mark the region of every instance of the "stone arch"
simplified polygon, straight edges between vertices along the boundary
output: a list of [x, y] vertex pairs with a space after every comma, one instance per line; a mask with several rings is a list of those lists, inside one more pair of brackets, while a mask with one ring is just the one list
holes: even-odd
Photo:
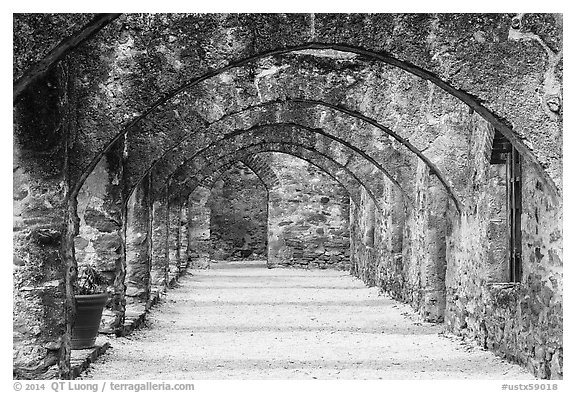
[[[315, 166], [334, 181], [335, 188], [329, 187], [324, 192], [329, 191], [324, 196], [310, 199], [317, 199], [322, 204], [330, 203], [330, 208], [336, 219], [330, 226], [332, 230], [324, 236], [324, 232], [309, 232], [297, 224], [285, 227], [290, 224], [283, 212], [288, 207], [289, 211], [298, 212], [298, 208], [293, 209], [294, 203], [290, 200], [287, 207], [286, 202], [290, 197], [285, 195], [285, 189], [281, 186], [277, 189], [271, 189], [268, 201], [269, 211], [274, 212], [268, 219], [268, 267], [281, 265], [334, 264], [340, 268], [348, 266], [347, 252], [349, 243], [347, 230], [341, 234], [335, 229], [342, 225], [348, 226], [349, 204], [360, 197], [359, 189], [363, 187], [354, 176], [343, 168], [338, 168], [333, 161], [312, 150], [308, 150], [301, 146], [284, 143], [269, 143], [248, 146], [217, 157], [201, 171], [193, 175], [193, 181], [181, 190], [182, 194], [190, 194], [191, 198], [200, 202], [195, 209], [208, 215], [208, 209], [202, 205], [203, 201], [193, 195], [208, 193], [211, 186], [225, 170], [243, 157], [258, 155], [265, 152], [277, 152], [297, 157]], [[196, 235], [196, 241], [190, 246], [198, 260], [195, 264], [198, 267], [205, 267], [208, 263], [208, 250], [212, 248], [209, 244], [207, 226], [203, 234], [198, 232], [198, 228], [192, 228]], [[320, 228], [326, 225], [313, 222], [319, 214], [312, 214], [314, 209], [313, 204], [305, 209], [308, 213], [302, 214], [298, 220], [310, 219], [312, 224]], [[334, 244], [347, 244], [340, 252], [334, 252]], [[302, 233], [304, 241], [298, 236], [294, 237], [294, 231]], [[329, 259], [322, 253], [329, 251]], [[176, 200], [186, 198], [177, 195]], [[345, 215], [344, 221], [337, 217]], [[301, 253], [306, 256], [303, 260]], [[336, 170], [330, 170], [332, 166]], [[333, 210], [335, 206], [340, 206]]]
[[[220, 157], [215, 157], [209, 165], [199, 172], [191, 176], [191, 180], [182, 189], [181, 195], [175, 198], [182, 200], [188, 194], [189, 210], [190, 238], [189, 247], [194, 267], [204, 268], [209, 265], [209, 250], [211, 249], [209, 228], [206, 224], [209, 220], [209, 210], [206, 205], [212, 184], [223, 173], [237, 160], [249, 160], [254, 163], [253, 157], [262, 163], [262, 159], [258, 157], [258, 153], [267, 151], [287, 153], [305, 160], [318, 167], [325, 172], [344, 188], [349, 194], [352, 201], [360, 203], [360, 189], [365, 187], [349, 168], [338, 163], [331, 158], [313, 149], [298, 145], [286, 143], [268, 143], [244, 147]], [[367, 192], [370, 197], [377, 199], [369, 186]], [[273, 177], [271, 185], [276, 185], [278, 179]], [[269, 191], [274, 188], [268, 186]], [[377, 181], [370, 184], [378, 183]]]
[[[407, 139], [379, 123], [375, 120], [358, 112], [327, 102], [299, 98], [271, 101], [249, 107], [237, 112], [231, 113], [212, 123], [201, 133], [200, 138], [205, 140], [207, 132], [222, 133], [227, 124], [239, 122], [246, 125], [246, 117], [257, 116], [260, 122], [274, 122], [276, 117], [281, 116], [290, 121], [309, 126], [309, 128], [324, 128], [327, 134], [338, 136], [340, 131], [322, 127], [322, 120], [305, 120], [300, 112], [309, 114], [313, 118], [312, 113], [321, 119], [326, 110], [334, 111], [335, 117], [342, 116], [349, 116], [354, 122], [366, 123], [399, 143], [399, 147], [393, 147], [386, 138], [379, 141], [382, 149], [382, 144], [387, 145], [389, 149], [398, 149], [409, 156], [413, 154], [420, 160], [422, 160], [439, 179], [448, 192], [459, 211], [461, 210], [461, 199], [466, 198], [466, 190], [457, 190], [456, 194], [452, 187], [459, 184], [459, 179], [467, 176], [466, 169], [450, 164], [451, 160], [445, 160], [441, 169], [421, 152], [422, 151]], [[159, 159], [155, 161], [155, 165], [165, 165], [166, 161], [178, 161], [180, 153], [195, 143], [197, 133], [191, 133], [179, 140], [177, 145], [168, 151]], [[360, 136], [348, 135], [346, 141], [354, 145], [359, 145], [367, 149], [366, 143], [359, 142]], [[442, 147], [439, 155], [448, 155], [453, 154], [455, 149], [448, 147]], [[450, 173], [448, 180], [442, 173]], [[340, 125], [348, 120], [338, 120]], [[365, 130], [362, 132], [374, 132], [374, 130]], [[386, 165], [381, 168], [386, 173]], [[356, 123], [356, 127], [365, 127]], [[465, 142], [465, 149], [469, 142]], [[172, 171], [168, 167], [167, 172]]]
[[275, 172], [263, 158], [257, 155], [252, 154], [244, 157], [240, 161], [252, 170], [261, 180], [265, 186], [267, 190], [269, 190], [275, 187], [279, 184], [279, 180]]
[[[345, 45], [325, 43], [308, 43], [300, 46], [282, 48], [268, 51], [231, 63], [217, 70], [210, 72], [186, 82], [171, 91], [164, 94], [126, 126], [112, 140], [99, 154], [103, 154], [108, 149], [125, 134], [136, 126], [156, 109], [167, 103], [179, 94], [200, 83], [235, 68], [243, 66], [253, 61], [269, 56], [309, 50], [331, 50], [357, 54], [375, 61], [389, 64], [434, 84], [468, 106], [491, 124], [504, 135], [511, 140], [518, 150], [531, 160], [537, 162], [533, 154], [512, 131], [510, 127], [488, 110], [471, 95], [460, 89], [456, 89], [433, 74], [421, 68], [404, 61], [396, 59], [389, 55], [374, 52], [362, 48]], [[540, 166], [541, 173], [547, 184], [551, 184], [550, 178]], [[94, 164], [90, 164], [85, 172], [89, 173]], [[84, 181], [86, 174], [80, 176], [80, 182]], [[92, 162], [97, 162], [98, 155]]]
[[[267, 190], [269, 190], [277, 186], [280, 181], [274, 171], [264, 159], [256, 154], [247, 154], [240, 156], [238, 156], [237, 161], [241, 162], [253, 171], [256, 176], [262, 181]], [[212, 166], [213, 172], [202, 181], [200, 185], [210, 188], [213, 182], [220, 178], [225, 171], [227, 171], [232, 163], [228, 164], [230, 165]]]
[[[265, 131], [269, 129], [284, 129], [283, 133], [279, 134], [283, 136], [287, 141], [293, 141], [307, 145], [314, 143], [321, 149], [327, 152], [328, 155], [339, 154], [340, 145], [344, 146], [346, 150], [354, 151], [360, 158], [368, 163], [369, 167], [373, 167], [390, 176], [392, 182], [399, 186], [399, 181], [392, 177], [382, 163], [377, 161], [364, 152], [362, 149], [351, 144], [336, 136], [332, 136], [321, 129], [309, 127], [298, 123], [269, 123], [265, 121], [264, 124], [257, 125], [244, 129], [228, 131], [227, 139], [234, 138], [241, 134], [244, 139], [251, 137], [254, 138], [261, 138]], [[186, 160], [181, 157], [190, 156], [194, 154], [203, 152], [214, 143], [218, 143], [222, 144], [222, 141], [218, 142], [218, 139], [212, 138], [215, 140], [205, 142], [204, 146], [197, 147], [191, 146], [181, 146], [181, 150], [185, 155], [173, 155], [169, 163], [160, 162], [155, 167], [153, 173], [154, 178], [166, 179], [175, 172], [178, 166]], [[396, 160], [391, 160], [390, 165], [399, 176], [404, 175], [408, 168], [401, 155], [396, 155], [395, 150], [390, 150], [390, 154], [386, 159], [397, 158]], [[278, 136], [271, 135], [275, 140], [280, 141]], [[404, 179], [402, 179], [403, 185], [409, 186]], [[363, 147], [367, 144], [364, 143], [359, 146]], [[330, 150], [334, 150], [331, 154]]]
[[[323, 157], [321, 162], [326, 172], [333, 176], [335, 170], [344, 169], [349, 176], [353, 176], [356, 182], [366, 189], [370, 196], [376, 200], [381, 193], [384, 179], [378, 177], [379, 168], [352, 149], [327, 138], [321, 134], [309, 134], [302, 137], [298, 132], [298, 128], [288, 125], [283, 126], [257, 128], [254, 134], [242, 133], [216, 143], [196, 154], [191, 154], [189, 159], [168, 177], [162, 177], [170, 183], [169, 194], [174, 195], [188, 192], [187, 183], [194, 180], [194, 173], [211, 174], [209, 163], [232, 159], [234, 151], [244, 146], [253, 146], [253, 152], [271, 146], [277, 149], [289, 149], [288, 152], [292, 152], [295, 148], [287, 146], [300, 146], [309, 151]], [[324, 162], [331, 162], [337, 165], [327, 166]], [[353, 191], [351, 195], [356, 195]]]
[[[354, 167], [357, 171], [361, 171], [364, 165], [361, 163], [359, 163], [357, 157], [356, 160], [357, 164], [351, 164], [350, 159], [348, 157], [346, 164], [347, 167]], [[168, 260], [181, 259], [184, 254], [183, 250], [172, 250], [172, 258], [168, 258]], [[140, 264], [143, 268], [136, 269], [144, 271], [150, 263], [149, 261], [142, 260]], [[147, 293], [150, 289], [149, 285], [145, 284], [145, 288], [141, 288], [136, 292], [144, 294]], [[129, 195], [125, 200], [125, 204], [127, 204], [133, 191], [137, 188], [135, 187], [127, 194]], [[326, 142], [321, 142], [320, 145], [332, 146], [335, 144]], [[379, 191], [371, 192], [369, 190], [369, 194], [373, 197], [373, 195], [378, 195]], [[367, 155], [362, 153], [359, 149], [356, 148], [356, 152], [363, 155], [365, 159]], [[162, 178], [165, 176], [154, 174], [153, 178]], [[132, 261], [128, 260], [127, 259], [126, 264], [127, 265], [133, 266]], [[172, 272], [173, 270], [172, 276], [174, 277], [175, 273], [178, 269], [173, 267]], [[316, 132], [317, 130], [307, 127], [308, 131]], [[378, 169], [386, 171], [382, 166], [378, 166]], [[178, 238], [182, 237], [182, 234], [176, 236]], [[138, 281], [144, 283], [146, 280], [140, 280]], [[347, 147], [350, 148], [354, 148], [348, 144]], [[134, 295], [131, 291], [129, 297]], [[172, 220], [173, 224], [177, 221], [176, 220]], [[327, 149], [325, 154], [329, 154]], [[376, 164], [375, 163], [372, 159], [372, 164]], [[377, 185], [380, 183], [376, 182], [375, 184]], [[232, 134], [233, 135], [235, 131], [233, 131]], [[366, 177], [366, 174], [362, 175]], [[178, 243], [182, 243], [179, 240]], [[128, 246], [129, 249], [132, 246]], [[145, 256], [145, 253], [141, 254]], [[366, 179], [364, 182], [366, 183]], [[130, 239], [130, 235], [128, 238]], [[131, 280], [135, 282], [135, 280]], [[276, 103], [272, 104], [275, 105]], [[340, 142], [339, 140], [336, 141]], [[314, 144], [317, 145], [318, 143]]]
[[[179, 195], [174, 198], [181, 199], [182, 195], [186, 195], [192, 192], [198, 187], [202, 187], [209, 188], [213, 181], [233, 163], [235, 159], [241, 159], [246, 155], [256, 155], [262, 152], [272, 152], [285, 153], [302, 159], [319, 168], [331, 177], [345, 189], [349, 194], [352, 201], [359, 204], [360, 193], [359, 190], [365, 189], [368, 196], [378, 202], [375, 192], [380, 187], [371, 187], [370, 184], [365, 184], [349, 169], [330, 158], [312, 149], [307, 148], [301, 145], [292, 144], [284, 142], [269, 142], [250, 145], [239, 148], [235, 152], [227, 153], [227, 155], [219, 157], [219, 160], [196, 172], [192, 173]], [[376, 178], [372, 184], [378, 183]]]
[[[219, 47], [217, 56], [201, 66], [201, 72], [195, 73], [186, 68], [189, 62], [185, 62], [181, 74], [157, 100], [147, 104], [148, 108], [170, 99], [170, 93], [177, 92], [182, 86], [248, 62], [259, 56], [302, 51], [347, 51], [393, 64], [430, 80], [466, 101], [480, 112], [484, 107], [497, 123], [499, 119], [506, 119], [515, 124], [515, 110], [508, 103], [501, 107], [494, 104], [500, 95], [487, 88], [493, 80], [479, 76], [475, 84], [469, 84], [469, 74], [449, 73], [455, 59], [451, 57], [441, 62], [430, 61], [439, 48], [431, 48], [419, 40], [412, 40], [401, 45], [400, 37], [391, 33], [397, 30], [426, 32], [441, 40], [435, 32], [439, 30], [444, 33], [465, 34], [473, 27], [478, 28], [484, 33], [497, 29], [510, 31], [507, 40], [512, 42], [507, 49], [516, 60], [503, 69], [504, 76], [502, 86], [503, 91], [512, 92], [516, 86], [509, 76], [518, 74], [514, 69], [522, 67], [525, 57], [550, 58], [553, 68], [557, 66], [560, 55], [557, 46], [539, 38], [537, 32], [525, 32], [535, 29], [529, 24], [511, 25], [511, 15], [503, 14], [499, 16], [438, 14], [421, 15], [416, 18], [410, 15], [326, 15], [318, 14], [313, 17], [289, 14], [282, 17], [275, 15], [260, 16], [257, 20], [251, 15], [232, 17], [215, 16], [204, 17], [211, 20], [204, 31], [217, 32], [220, 28], [234, 36], [239, 32], [248, 33], [251, 26], [257, 25], [267, 31], [266, 38], [253, 34], [251, 39], [239, 36], [236, 44], [228, 47]], [[126, 35], [130, 38], [130, 31], [125, 33], [126, 21], [130, 27], [142, 22], [142, 15], [124, 14], [100, 34], [86, 41], [76, 49], [76, 55], [89, 55], [101, 40], [125, 43]], [[491, 62], [479, 62], [475, 47], [462, 47], [458, 50], [453, 49], [455, 42], [447, 40], [443, 43], [457, 52], [467, 54], [455, 57], [480, 76], [491, 75]], [[188, 23], [192, 26], [202, 24], [202, 19], [195, 16], [173, 14], [155, 18], [147, 18], [147, 22], [169, 32], [171, 26], [182, 28]], [[480, 52], [484, 58], [498, 54], [499, 45], [488, 45]], [[45, 40], [55, 47], [58, 42], [51, 36], [40, 35], [39, 37], [28, 37], [29, 41]], [[38, 51], [38, 45], [29, 45], [20, 50], [19, 55], [31, 56], [29, 52]], [[528, 42], [530, 53], [520, 49], [521, 45], [514, 45], [515, 41]], [[548, 85], [555, 88], [558, 84], [556, 77], [547, 75]], [[19, 63], [16, 75], [21, 76], [24, 70]], [[512, 126], [504, 120], [500, 120], [504, 128]], [[225, 58], [229, 61], [222, 66], [221, 58]], [[550, 88], [545, 88], [544, 93], [551, 95]], [[534, 100], [520, 107], [532, 106]], [[93, 165], [97, 164], [99, 158], [94, 158]], [[145, 116], [146, 111], [134, 115]], [[355, 23], [356, 19], [361, 19], [363, 23]], [[339, 28], [335, 30], [333, 23], [337, 23]], [[270, 29], [270, 22], [277, 28]], [[380, 34], [388, 34], [386, 40]], [[277, 26], [285, 27], [278, 32]], [[159, 68], [151, 73], [163, 71]], [[372, 29], [375, 24], [381, 28]], [[163, 90], [156, 87], [155, 92]]]
[[52, 49], [37, 63], [26, 70], [15, 83], [13, 87], [13, 102], [31, 85], [47, 73], [52, 67], [84, 41], [88, 39], [121, 15], [120, 13], [110, 13], [108, 14], [96, 14], [93, 19], [84, 25], [78, 30], [58, 43], [58, 45]]
[[[190, 134], [179, 141], [178, 145], [169, 150], [159, 159], [153, 162], [160, 179], [168, 176], [181, 161], [181, 156], [192, 148], [196, 148], [195, 136], [202, 140], [206, 140], [206, 133], [211, 132], [216, 136], [228, 132], [240, 132], [240, 130], [229, 131], [229, 128], [235, 126], [239, 121], [244, 129], [260, 125], [275, 124], [279, 116], [284, 117], [287, 123], [293, 123], [313, 132], [319, 132], [322, 127], [313, 120], [303, 119], [299, 112], [298, 105], [313, 108], [318, 105], [325, 105], [321, 103], [302, 100], [286, 100], [278, 102], [270, 102], [248, 108], [244, 111], [232, 113], [211, 124], [207, 130]], [[362, 143], [363, 135], [355, 136], [346, 135], [340, 130], [334, 131], [327, 129], [323, 133], [339, 139], [353, 148], [360, 146], [362, 152], [368, 160], [370, 155], [362, 151], [366, 150], [374, 152], [373, 148], [369, 148], [369, 144], [365, 139]], [[353, 117], [360, 123], [367, 120], [360, 115], [355, 114], [351, 115], [346, 110], [338, 109], [332, 105], [327, 103], [327, 107]], [[380, 156], [393, 155], [397, 160], [399, 156], [392, 152], [393, 147], [387, 139], [379, 143], [389, 149], [384, 153], [380, 152]], [[386, 165], [380, 165], [380, 170], [387, 174], [387, 167], [402, 165], [405, 159], [399, 159], [400, 163], [395, 160], [385, 161]], [[318, 116], [322, 115], [322, 110], [311, 109], [311, 114]], [[392, 135], [397, 135], [383, 126], [377, 124], [377, 128], [384, 129]], [[433, 172], [439, 174], [438, 170], [433, 168], [433, 164], [427, 161]], [[373, 132], [372, 130], [364, 130], [363, 134]], [[453, 199], [458, 206], [457, 199], [453, 195]], [[389, 175], [394, 183], [394, 176]], [[402, 140], [401, 137], [396, 136], [397, 140]], [[351, 137], [355, 143], [350, 144]], [[254, 116], [254, 120], [249, 120]], [[139, 181], [137, 177], [134, 181]]]
[[[422, 159], [422, 155], [418, 154], [419, 150], [409, 143], [407, 143], [404, 139], [393, 132], [386, 132], [388, 129], [366, 116], [356, 112], [340, 106], [315, 100], [309, 100], [298, 98], [291, 100], [286, 100], [286, 102], [293, 102], [302, 104], [324, 106], [333, 110], [339, 111], [345, 114], [367, 122], [372, 125], [390, 135], [397, 141], [404, 145], [408, 150], [417, 155]], [[434, 166], [430, 161], [424, 158], [424, 160], [431, 168], [438, 176], [438, 172]], [[444, 185], [451, 193], [450, 187], [444, 179], [440, 175], [439, 178]], [[458, 201], [451, 192], [453, 200], [455, 202], [458, 210], [461, 210]], [[267, 104], [257, 105], [253, 107], [259, 107]]]
[[[187, 139], [206, 138], [205, 132], [218, 129], [219, 120], [223, 123], [242, 122], [245, 116], [259, 116], [260, 108], [271, 108], [265, 110], [294, 111], [299, 107], [304, 112], [315, 112], [319, 117], [324, 113], [328, 113], [341, 124], [349, 121], [356, 127], [363, 128], [362, 132], [381, 133], [383, 137], [378, 137], [378, 143], [383, 143], [389, 137], [400, 144], [396, 148], [410, 155], [415, 154], [419, 159], [423, 160], [440, 179], [451, 195], [459, 210], [462, 201], [470, 191], [459, 190], [453, 191], [452, 187], [459, 187], [461, 178], [466, 178], [470, 169], [462, 169], [456, 173], [455, 168], [469, 164], [464, 158], [470, 141], [463, 140], [455, 147], [453, 141], [445, 144], [445, 141], [458, 138], [459, 130], [451, 130], [449, 135], [444, 135], [442, 143], [437, 146], [430, 146], [427, 140], [435, 138], [433, 133], [424, 132], [413, 142], [414, 136], [410, 136], [410, 130], [405, 130], [401, 133], [394, 131], [378, 122], [373, 118], [361, 113], [357, 110], [348, 108], [341, 104], [333, 104], [330, 100], [338, 102], [338, 99], [326, 97], [326, 101], [296, 95], [295, 97], [279, 98], [272, 96], [268, 101], [253, 105], [249, 105], [238, 110], [227, 113], [217, 120], [210, 123], [208, 127], [198, 127], [198, 135], [189, 131], [171, 148], [165, 152], [178, 158], [179, 150], [188, 144]], [[142, 133], [142, 139], [147, 140], [156, 132], [151, 129]], [[469, 108], [460, 103], [459, 116], [466, 116]], [[185, 116], [181, 114], [178, 121], [174, 123], [174, 127], [182, 127], [181, 123], [185, 121]], [[194, 128], [196, 114], [190, 117], [191, 124], [188, 128]], [[194, 107], [195, 103], [191, 101], [186, 101], [186, 106]], [[155, 162], [164, 162], [165, 158], [160, 156]], [[183, 103], [173, 109], [182, 111]], [[443, 162], [440, 169], [435, 162], [439, 160]], [[431, 159], [426, 156], [430, 153], [435, 158]], [[482, 119], [476, 115], [476, 122]], [[304, 96], [312, 94], [308, 91]], [[464, 128], [470, 124], [462, 124]], [[358, 124], [365, 121], [366, 125]], [[368, 127], [374, 127], [370, 132]], [[455, 161], [459, 165], [452, 165]], [[147, 165], [138, 165], [139, 168]], [[426, 154], [422, 153], [426, 149]]]

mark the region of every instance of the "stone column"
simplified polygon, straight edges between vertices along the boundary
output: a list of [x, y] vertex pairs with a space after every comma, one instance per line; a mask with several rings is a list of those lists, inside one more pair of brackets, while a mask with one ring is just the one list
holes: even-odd
[[177, 281], [179, 273], [180, 253], [180, 240], [181, 230], [180, 226], [181, 208], [182, 206], [180, 201], [170, 201], [168, 208], [169, 217], [168, 222], [169, 225], [168, 230], [168, 282], [170, 286]]
[[407, 298], [427, 321], [436, 322], [443, 322], [446, 300], [446, 288], [445, 284], [446, 264], [446, 237], [447, 225], [446, 216], [448, 209], [448, 197], [444, 188], [436, 177], [432, 177], [425, 165], [419, 163], [416, 178], [416, 205], [411, 208], [406, 221], [404, 243], [406, 244], [404, 256], [405, 265], [405, 275], [407, 279]]
[[210, 195], [210, 190], [204, 187], [197, 187], [191, 194], [188, 199], [188, 254], [193, 268], [205, 268], [209, 267], [210, 261], [211, 242], [210, 237], [210, 221], [211, 213], [210, 209], [207, 205], [207, 201]]
[[151, 210], [150, 187], [150, 176], [145, 176], [135, 189], [132, 194], [127, 203], [126, 247], [126, 295], [127, 305], [144, 305], [148, 301], [150, 293], [150, 267], [151, 259], [149, 242], [151, 238], [150, 215]]
[[14, 173], [13, 212], [14, 216], [13, 227], [14, 246], [13, 251], [13, 326], [14, 372], [19, 378], [34, 379], [43, 379], [58, 375], [58, 363], [60, 359], [61, 338], [65, 331], [65, 266], [60, 257], [60, 248], [65, 226], [65, 190], [62, 186], [62, 176], [63, 162], [53, 162], [61, 167], [46, 167], [42, 162], [23, 157], [15, 148]]
[[447, 227], [446, 214], [448, 210], [448, 197], [444, 188], [435, 177], [428, 189], [429, 195], [429, 201], [427, 211], [427, 215], [424, 230], [424, 239], [426, 247], [424, 251], [421, 267], [423, 288], [421, 288], [423, 296], [422, 299], [423, 303], [420, 312], [426, 320], [434, 322], [443, 322], [446, 303], [446, 286], [445, 282], [446, 270], [446, 235]]
[[164, 291], [167, 287], [168, 283], [168, 219], [168, 209], [167, 190], [164, 188], [158, 198], [153, 204], [152, 225], [152, 251], [151, 274], [151, 290], [156, 293]]
[[77, 209], [79, 221], [79, 230], [74, 242], [76, 259], [79, 268], [90, 265], [97, 269], [106, 279], [110, 296], [103, 314], [100, 330], [103, 333], [112, 333], [122, 326], [125, 307], [125, 292], [124, 279], [125, 275], [124, 260], [123, 221], [122, 206], [121, 185], [118, 179], [122, 179], [122, 148], [121, 143], [103, 157], [85, 181], [77, 197]]
[[363, 280], [367, 285], [375, 285], [377, 261], [375, 248], [374, 246], [375, 234], [376, 216], [378, 212], [374, 202], [365, 189], [362, 189], [360, 201], [359, 205], [352, 204], [350, 212], [350, 228], [352, 263], [352, 273]]
[[66, 311], [71, 305], [66, 295], [67, 281], [66, 277], [67, 267], [61, 256], [65, 242], [67, 223], [67, 155], [68, 123], [64, 121], [67, 111], [65, 98], [66, 82], [62, 76], [60, 67], [56, 67], [51, 73], [29, 87], [15, 103], [14, 117], [13, 152], [13, 369], [15, 377], [30, 379], [46, 379], [61, 376], [66, 378], [69, 367], [69, 340], [66, 332], [69, 325]]
[[180, 213], [179, 228], [180, 226], [179, 243], [179, 273], [181, 274], [185, 272], [188, 266], [188, 242], [189, 244], [188, 235], [188, 208], [187, 201], [183, 201], [181, 206]]
[[379, 213], [376, 217], [375, 246], [377, 254], [377, 271], [376, 284], [396, 299], [405, 300], [404, 291], [404, 284], [403, 241], [404, 220], [405, 216], [403, 195], [395, 186], [386, 181]]
[[281, 266], [289, 264], [292, 258], [292, 251], [290, 247], [288, 247], [284, 238], [284, 232], [281, 227], [283, 214], [283, 210], [281, 204], [284, 199], [280, 192], [273, 190], [269, 190], [268, 199], [268, 238], [267, 263], [268, 267], [272, 267]]

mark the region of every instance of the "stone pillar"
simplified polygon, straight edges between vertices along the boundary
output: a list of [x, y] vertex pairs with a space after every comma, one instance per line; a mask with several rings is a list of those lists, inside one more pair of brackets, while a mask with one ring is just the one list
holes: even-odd
[[410, 211], [407, 224], [405, 226], [405, 242], [406, 246], [404, 260], [408, 262], [406, 275], [408, 280], [408, 288], [411, 293], [410, 300], [413, 305], [427, 321], [436, 322], [443, 322], [446, 302], [446, 286], [445, 282], [446, 266], [446, 242], [448, 199], [445, 189], [436, 177], [431, 176], [426, 166], [419, 163], [416, 178], [417, 195], [416, 204]]
[[360, 201], [360, 205], [351, 204], [350, 215], [350, 227], [351, 249], [352, 273], [363, 280], [368, 285], [375, 285], [376, 269], [377, 264], [375, 246], [374, 248], [376, 217], [377, 213], [376, 206], [374, 202], [365, 189], [362, 189]]
[[151, 237], [150, 214], [151, 210], [150, 187], [150, 177], [146, 175], [134, 190], [127, 203], [126, 247], [126, 295], [127, 305], [143, 305], [148, 301], [150, 293], [150, 265], [151, 261], [150, 248], [149, 244]]
[[190, 195], [188, 199], [188, 254], [193, 268], [208, 268], [210, 264], [210, 254], [212, 247], [210, 237], [210, 221], [211, 213], [210, 209], [207, 205], [207, 201], [210, 195], [210, 190], [204, 187], [197, 187]]
[[188, 266], [188, 242], [189, 244], [188, 235], [188, 210], [187, 201], [183, 201], [181, 206], [180, 213], [179, 225], [180, 229], [179, 240], [179, 273], [181, 274], [185, 272]]
[[61, 337], [66, 330], [64, 309], [65, 295], [65, 279], [66, 269], [60, 257], [60, 249], [65, 223], [65, 191], [62, 186], [61, 168], [46, 168], [43, 164], [24, 159], [17, 151], [15, 161], [13, 203], [14, 220], [13, 225], [14, 236], [13, 263], [13, 319], [14, 373], [21, 378], [32, 379], [47, 378], [58, 374], [57, 364], [60, 358]]
[[168, 226], [168, 208], [167, 191], [165, 187], [161, 192], [157, 200], [153, 203], [152, 226], [152, 251], [151, 274], [151, 291], [156, 293], [164, 291], [167, 287], [168, 283]]
[[430, 201], [427, 212], [428, 211], [425, 229], [425, 241], [427, 245], [421, 267], [423, 280], [422, 281], [423, 304], [420, 312], [426, 320], [436, 322], [443, 322], [446, 303], [446, 286], [445, 282], [446, 268], [446, 232], [447, 228], [446, 215], [448, 208], [448, 197], [444, 188], [435, 177], [434, 182], [429, 188]]
[[268, 199], [268, 239], [267, 262], [268, 267], [282, 266], [288, 264], [292, 258], [291, 248], [287, 246], [281, 226], [282, 222], [282, 210], [280, 206], [284, 199], [280, 192], [273, 190], [269, 190]]
[[69, 367], [69, 340], [67, 335], [68, 321], [66, 310], [71, 305], [66, 296], [67, 280], [66, 276], [67, 266], [61, 257], [67, 225], [67, 124], [65, 120], [65, 82], [59, 66], [45, 77], [31, 85], [15, 103], [14, 117], [13, 160], [13, 370], [16, 378], [45, 379], [61, 376], [66, 378]]
[[177, 281], [179, 273], [180, 253], [180, 240], [181, 230], [180, 226], [181, 206], [180, 201], [170, 201], [168, 208], [169, 217], [168, 222], [169, 225], [168, 230], [168, 282], [170, 286]]
[[349, 271], [351, 275], [358, 277], [358, 269], [359, 265], [358, 260], [358, 254], [357, 250], [358, 246], [358, 237], [356, 233], [358, 212], [359, 209], [357, 204], [354, 200], [350, 200], [349, 211], [349, 233], [350, 245], [349, 249], [350, 255], [350, 267]]
[[403, 235], [405, 216], [403, 196], [399, 189], [390, 183], [386, 181], [379, 213], [376, 217], [375, 246], [377, 254], [377, 271], [376, 284], [396, 299], [401, 300], [405, 300], [404, 291], [404, 283], [403, 242]]
[[104, 333], [112, 333], [122, 326], [125, 307], [125, 292], [124, 279], [125, 275], [124, 260], [123, 223], [121, 185], [118, 179], [122, 179], [122, 148], [121, 144], [114, 148], [102, 158], [82, 185], [77, 197], [77, 209], [79, 221], [78, 235], [74, 239], [75, 254], [79, 270], [84, 266], [94, 266], [106, 279], [110, 296], [102, 317], [100, 331]]

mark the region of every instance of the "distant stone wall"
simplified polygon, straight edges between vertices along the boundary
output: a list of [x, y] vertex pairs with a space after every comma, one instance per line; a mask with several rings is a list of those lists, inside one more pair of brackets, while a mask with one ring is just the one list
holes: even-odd
[[312, 268], [330, 268], [349, 269], [349, 196], [339, 184], [319, 169], [303, 160], [284, 154], [268, 153], [271, 164], [280, 180], [280, 185], [270, 190], [268, 214], [268, 262], [270, 266], [294, 266]]
[[192, 266], [196, 268], [207, 268], [210, 263], [211, 253], [213, 252], [210, 239], [210, 219], [211, 213], [210, 209], [207, 205], [208, 198], [210, 197], [210, 190], [202, 186], [195, 189], [190, 195], [188, 199], [188, 234], [187, 238], [188, 246], [187, 254]]
[[267, 205], [268, 193], [264, 185], [254, 172], [241, 162], [237, 162], [234, 166], [227, 171], [213, 186], [207, 204], [211, 211], [210, 220], [210, 238], [212, 250], [211, 257], [216, 260], [245, 259], [264, 259], [266, 255], [267, 243]]

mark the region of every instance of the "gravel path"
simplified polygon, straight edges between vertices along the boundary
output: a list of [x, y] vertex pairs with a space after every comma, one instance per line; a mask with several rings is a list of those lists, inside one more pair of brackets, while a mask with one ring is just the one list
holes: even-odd
[[267, 269], [262, 262], [240, 263], [214, 263], [210, 270], [193, 270], [181, 279], [179, 288], [170, 291], [165, 299], [150, 312], [148, 326], [127, 337], [112, 339], [112, 348], [83, 375], [82, 379], [332, 379], [534, 379], [531, 374], [485, 351], [442, 333], [442, 326], [422, 323], [409, 307], [378, 293], [378, 288], [368, 288], [359, 280], [344, 272], [324, 270]]

